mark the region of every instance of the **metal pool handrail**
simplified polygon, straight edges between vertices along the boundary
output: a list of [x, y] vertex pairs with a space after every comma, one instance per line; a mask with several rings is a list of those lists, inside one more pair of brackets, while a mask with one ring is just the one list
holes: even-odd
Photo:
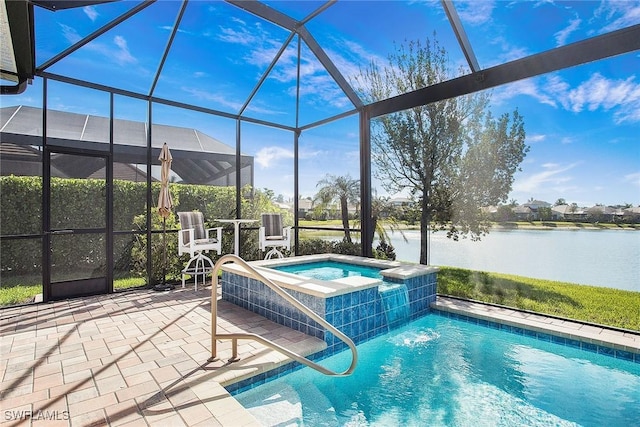
[[[211, 299], [212, 325], [211, 336], [211, 346], [212, 350], [210, 361], [217, 360], [217, 339], [232, 339], [232, 357], [228, 362], [234, 362], [239, 360], [237, 348], [237, 339], [244, 339], [253, 340], [280, 352], [294, 360], [329, 376], [348, 376], [354, 371], [357, 363], [357, 348], [351, 339], [328, 322], [285, 291], [278, 285], [266, 277], [241, 258], [233, 254], [225, 254], [216, 262], [212, 272], [213, 280]], [[217, 302], [218, 272], [222, 265], [228, 262], [234, 262], [245, 268], [253, 278], [259, 280], [283, 298], [316, 322], [323, 326], [350, 347], [352, 354], [351, 365], [344, 372], [335, 372], [324, 367], [257, 334], [247, 333], [217, 334]]]

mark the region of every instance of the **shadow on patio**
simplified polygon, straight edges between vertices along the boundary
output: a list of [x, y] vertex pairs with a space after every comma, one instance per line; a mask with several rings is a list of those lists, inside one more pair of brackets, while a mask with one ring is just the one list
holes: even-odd
[[[241, 361], [231, 364], [225, 362], [231, 355], [231, 341], [223, 341], [218, 344], [218, 360], [209, 363], [211, 340], [210, 288], [196, 291], [189, 287], [165, 293], [143, 290], [0, 310], [0, 367], [2, 375], [1, 392], [4, 425], [38, 424], [71, 426], [90, 425], [151, 425], [160, 422], [164, 425], [260, 425], [222, 387], [266, 371], [287, 362], [286, 358], [257, 343], [241, 340], [238, 349]], [[256, 332], [296, 352], [307, 354], [322, 350], [324, 342], [277, 324], [224, 301], [218, 301], [218, 330], [223, 333]]]

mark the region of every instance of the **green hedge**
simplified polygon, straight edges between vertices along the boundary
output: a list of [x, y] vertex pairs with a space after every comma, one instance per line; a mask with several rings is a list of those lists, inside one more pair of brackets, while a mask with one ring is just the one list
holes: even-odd
[[42, 179], [39, 177], [19, 177], [9, 176], [7, 177], [0, 177], [0, 226], [2, 235], [31, 234], [40, 234], [42, 229], [42, 212], [41, 208], [42, 200]]
[[[114, 238], [115, 268], [119, 270], [131, 269], [140, 273], [141, 259], [141, 254], [146, 254], [146, 184], [120, 180], [113, 180], [114, 203], [113, 218], [115, 231], [134, 231], [135, 235], [127, 237], [119, 235]], [[73, 179], [51, 178], [51, 228], [89, 228], [104, 227], [104, 181], [91, 179]], [[26, 177], [6, 176], [0, 178], [0, 226], [2, 236], [23, 235], [40, 235], [42, 228], [42, 177]], [[209, 225], [213, 225], [213, 219], [235, 217], [235, 188], [200, 185], [171, 184], [170, 189], [174, 203], [174, 211], [202, 210]], [[3, 239], [0, 248], [0, 271], [4, 274], [32, 274], [36, 271], [41, 271], [41, 237], [30, 239]], [[93, 269], [105, 267], [91, 262], [92, 256], [86, 256], [105, 244], [101, 238], [85, 235], [81, 238], [70, 238], [58, 235], [54, 261], [56, 268], [63, 270]], [[168, 222], [168, 241], [178, 239], [173, 231], [178, 228], [176, 220]], [[246, 201], [247, 212], [257, 204], [264, 204], [264, 197], [260, 195], [252, 201]], [[159, 193], [160, 183], [152, 183], [152, 201], [156, 203]], [[161, 229], [161, 222], [154, 221], [153, 229]], [[170, 248], [167, 254], [172, 257], [177, 250]], [[154, 249], [152, 253], [155, 264], [157, 256]], [[132, 252], [136, 255], [134, 262]]]

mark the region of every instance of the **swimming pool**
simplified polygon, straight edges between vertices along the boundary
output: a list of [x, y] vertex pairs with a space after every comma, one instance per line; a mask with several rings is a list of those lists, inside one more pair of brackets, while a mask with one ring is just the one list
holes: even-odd
[[[636, 425], [640, 416], [640, 364], [608, 356], [473, 324], [432, 313], [390, 333], [358, 345], [359, 363], [352, 377], [330, 378], [305, 368], [234, 396], [265, 425], [351, 426], [368, 425], [394, 426], [403, 425], [528, 425], [564, 425], [623, 426]], [[348, 365], [350, 356], [344, 352], [323, 360], [323, 365], [339, 370]]]

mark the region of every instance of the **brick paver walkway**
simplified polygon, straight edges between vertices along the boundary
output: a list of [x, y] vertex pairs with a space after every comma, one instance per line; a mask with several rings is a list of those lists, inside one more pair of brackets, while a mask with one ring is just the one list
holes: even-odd
[[[0, 310], [0, 425], [67, 426], [108, 425], [113, 426], [252, 426], [260, 424], [225, 391], [224, 385], [271, 368], [286, 361], [284, 357], [259, 344], [248, 341], [239, 341], [240, 363], [225, 363], [231, 356], [231, 341], [223, 341], [218, 344], [219, 361], [209, 362], [211, 334], [210, 288], [195, 290], [189, 287], [164, 293], [145, 290], [4, 309]], [[224, 301], [219, 301], [218, 333], [259, 330], [262, 335], [292, 350], [307, 354], [325, 348], [322, 341], [276, 324]]]

